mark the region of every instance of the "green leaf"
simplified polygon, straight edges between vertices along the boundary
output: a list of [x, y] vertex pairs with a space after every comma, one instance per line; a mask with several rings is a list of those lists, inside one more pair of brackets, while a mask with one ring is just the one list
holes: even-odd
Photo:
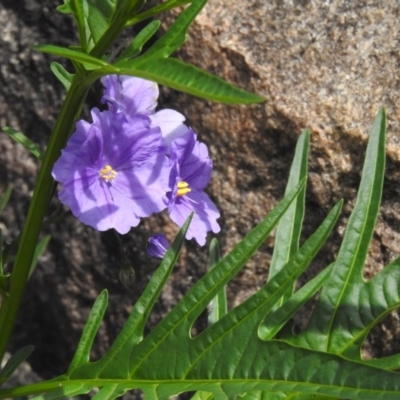
[[73, 10], [72, 12], [71, 4], [71, 0], [64, 0], [64, 4], [57, 6], [57, 11], [64, 14], [72, 14]]
[[[301, 231], [305, 210], [305, 187], [289, 208], [279, 223], [275, 238], [275, 243], [272, 260], [270, 265], [268, 279], [271, 279], [287, 262], [294, 253], [298, 250]], [[301, 134], [297, 142], [295, 154], [290, 171], [289, 179], [286, 188], [286, 194], [302, 180], [307, 177], [308, 171], [308, 159], [310, 136], [310, 132], [306, 129]]]
[[35, 269], [37, 265], [39, 259], [45, 250], [48, 244], [51, 239], [51, 235], [46, 235], [37, 245], [35, 249], [34, 255], [32, 261], [29, 273], [29, 277], [31, 276]]
[[67, 91], [69, 90], [74, 74], [71, 74], [67, 71], [65, 69], [62, 65], [56, 62], [51, 62], [50, 67], [53, 73], [59, 80], [63, 85]]
[[[370, 330], [381, 320], [394, 310], [400, 307], [400, 288], [398, 284], [400, 281], [400, 257], [387, 266], [368, 282], [361, 281], [358, 285], [353, 285], [353, 296], [359, 296], [360, 306], [358, 309], [350, 309], [351, 313], [348, 314], [348, 319], [357, 315], [357, 319], [347, 326], [351, 334], [347, 339], [346, 345], [340, 348], [340, 352], [346, 357], [360, 359], [360, 354], [361, 348]], [[385, 365], [385, 359], [381, 359], [380, 365]], [[400, 361], [395, 367], [389, 369], [395, 369], [400, 367]], [[344, 316], [340, 315], [343, 321]]]
[[81, 337], [78, 346], [77, 350], [71, 363], [69, 368], [69, 372], [73, 371], [78, 366], [89, 361], [90, 353], [94, 340], [104, 316], [105, 311], [108, 303], [108, 294], [106, 290], [103, 290], [97, 298], [90, 313], [88, 320], [85, 326]]
[[[213, 300], [210, 303], [208, 309], [208, 325], [212, 325], [220, 319], [227, 314], [227, 307], [226, 288], [224, 285]], [[215, 238], [210, 242], [209, 255], [209, 261], [208, 266], [209, 270], [213, 268], [220, 260], [220, 252], [218, 242]]]
[[113, 10], [111, 5], [109, 10], [100, 9], [96, 4], [95, 0], [86, 0], [87, 8], [86, 6], [85, 18], [87, 26], [87, 43], [86, 52], [90, 52], [90, 51], [100, 39], [106, 31], [108, 27], [109, 21], [109, 17], [103, 13], [104, 11], [112, 13]]
[[93, 400], [112, 400], [117, 398], [123, 395], [126, 391], [126, 390], [121, 388], [118, 384], [115, 384], [111, 385], [107, 385], [102, 388], [92, 399]]
[[398, 370], [400, 367], [400, 354], [397, 354], [390, 356], [379, 359], [372, 359], [363, 361], [368, 365], [371, 365], [377, 367], [381, 369], [390, 370]]
[[21, 363], [25, 361], [29, 355], [33, 352], [35, 346], [29, 345], [20, 349], [13, 354], [7, 362], [3, 368], [0, 373], [0, 384], [1, 384], [10, 378], [14, 371], [19, 367]]
[[194, 396], [192, 396], [191, 400], [213, 400], [214, 398], [214, 394], [210, 392], [201, 391], [197, 391]]
[[242, 396], [239, 396], [238, 399], [245, 400], [283, 400], [288, 398], [286, 394], [283, 392], [265, 392], [251, 391]]
[[61, 381], [59, 384], [61, 386], [60, 388], [42, 395], [31, 398], [30, 400], [53, 400], [62, 399], [89, 393], [92, 388], [90, 384], [79, 383], [75, 383], [71, 385], [65, 386], [67, 387], [62, 387], [63, 385]]
[[259, 336], [264, 340], [274, 339], [274, 337], [280, 330], [306, 302], [310, 300], [312, 297], [321, 287], [327, 280], [332, 270], [332, 265], [320, 272], [320, 273], [310, 281], [308, 282], [279, 307], [273, 312], [269, 314], [264, 322], [260, 327], [259, 332]]
[[124, 50], [118, 58], [117, 61], [130, 59], [135, 57], [140, 54], [144, 45], [152, 38], [159, 28], [161, 21], [156, 20], [149, 23], [146, 27], [141, 30], [133, 40], [129, 46]]
[[141, 77], [189, 94], [210, 100], [230, 104], [250, 104], [266, 100], [260, 96], [253, 94], [241, 89], [237, 88], [220, 78], [210, 74], [192, 65], [184, 63], [176, 59], [160, 59], [144, 60], [141, 56], [132, 60], [124, 60], [117, 63], [113, 66], [113, 71], [108, 73], [114, 73]]
[[107, 67], [108, 65], [107, 63], [101, 60], [84, 53], [66, 48], [52, 45], [38, 45], [33, 47], [35, 49], [44, 53], [50, 54], [66, 58], [79, 63], [83, 65], [87, 70], [94, 70], [103, 67]]
[[90, 0], [91, 3], [96, 5], [96, 6], [99, 10], [107, 19], [111, 19], [112, 16], [117, 6], [118, 0]]
[[308, 326], [303, 332], [289, 341], [294, 344], [319, 350], [340, 354], [359, 360], [361, 344], [377, 315], [382, 311], [382, 307], [396, 307], [400, 306], [397, 286], [392, 279], [398, 276], [395, 268], [390, 268], [387, 272], [391, 278], [381, 275], [387, 279], [373, 281], [384, 285], [379, 287], [371, 281], [369, 285], [363, 278], [363, 270], [368, 248], [373, 232], [380, 204], [385, 167], [385, 151], [386, 117], [382, 108], [375, 119], [369, 139], [361, 181], [356, 204], [350, 218], [338, 256], [329, 279], [322, 290]]
[[[84, 15], [84, 6], [85, 0], [68, 0], [68, 3], [63, 5], [60, 12], [66, 13], [70, 13], [74, 18], [78, 29], [81, 49], [87, 50], [88, 44], [87, 42], [88, 38], [87, 26]], [[60, 11], [59, 7], [58, 10]]]
[[17, 142], [21, 144], [28, 150], [37, 158], [41, 160], [43, 156], [38, 146], [34, 143], [21, 132], [17, 131], [12, 128], [8, 127], [3, 127], [2, 130], [9, 136]]
[[12, 187], [10, 186], [8, 186], [6, 190], [0, 200], [0, 216], [1, 216], [9, 200], [12, 193]]

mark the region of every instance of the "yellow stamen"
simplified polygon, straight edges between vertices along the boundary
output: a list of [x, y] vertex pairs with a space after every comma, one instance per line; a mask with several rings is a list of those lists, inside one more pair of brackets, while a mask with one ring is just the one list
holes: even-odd
[[177, 188], [178, 188], [177, 192], [177, 196], [182, 196], [190, 192], [191, 192], [191, 190], [188, 183], [183, 181], [181, 181], [177, 183]]
[[117, 175], [117, 173], [115, 170], [114, 171], [110, 165], [106, 165], [104, 168], [99, 171], [99, 173], [101, 177], [104, 181], [109, 182], [113, 180]]

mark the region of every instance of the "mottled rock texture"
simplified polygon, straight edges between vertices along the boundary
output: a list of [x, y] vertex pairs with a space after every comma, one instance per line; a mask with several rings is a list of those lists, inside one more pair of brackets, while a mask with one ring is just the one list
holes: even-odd
[[[209, 192], [221, 210], [222, 233], [218, 237], [225, 254], [282, 198], [297, 136], [304, 127], [311, 128], [312, 141], [304, 238], [311, 234], [337, 200], [345, 199], [343, 216], [335, 233], [306, 275], [311, 276], [334, 259], [348, 217], [354, 204], [367, 139], [374, 115], [380, 106], [385, 106], [389, 116], [387, 171], [381, 212], [366, 266], [366, 276], [370, 277], [400, 253], [399, 192], [399, 33], [398, 24], [400, 5], [395, 1], [319, 1], [211, 0], [190, 30], [188, 42], [177, 56], [269, 99], [267, 103], [253, 106], [227, 106], [204, 101], [164, 88], [160, 105], [176, 109], [185, 114], [190, 124], [210, 147], [215, 166], [215, 172]], [[152, 230], [164, 230], [171, 237], [176, 230], [163, 215], [145, 222], [122, 239], [137, 273], [137, 284], [133, 290], [123, 289], [118, 281], [120, 258], [117, 239], [109, 232], [99, 234], [71, 217], [47, 230], [53, 238], [28, 287], [10, 350], [32, 343], [37, 348], [30, 361], [34, 371], [46, 379], [64, 371], [72, 356], [81, 330], [96, 295], [106, 287], [110, 292], [110, 305], [92, 356], [97, 357], [104, 352], [118, 332], [157, 264], [143, 253], [146, 241]], [[2, 0], [0, 7], [0, 123], [21, 130], [44, 148], [63, 97], [63, 88], [52, 75], [48, 66], [51, 58], [31, 50], [32, 44], [45, 43], [67, 45], [76, 42], [72, 21], [54, 11], [60, 0]], [[14, 189], [11, 202], [0, 222], [6, 239], [10, 242], [22, 228], [39, 164], [24, 150], [4, 135], [0, 135], [0, 194], [10, 183]], [[148, 326], [157, 322], [205, 271], [206, 251], [189, 242]], [[235, 305], [263, 284], [267, 273], [273, 242], [272, 237], [229, 287], [230, 302]], [[371, 337], [372, 353], [378, 356], [400, 351], [399, 317], [394, 313]], [[100, 91], [99, 87], [88, 96], [89, 105], [97, 104]], [[163, 19], [167, 27], [176, 15], [171, 13]]]

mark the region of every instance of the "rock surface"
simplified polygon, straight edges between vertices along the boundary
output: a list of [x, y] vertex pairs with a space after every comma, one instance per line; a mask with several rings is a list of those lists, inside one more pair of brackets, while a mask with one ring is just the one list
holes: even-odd
[[[209, 192], [221, 210], [222, 233], [218, 235], [224, 255], [282, 199], [297, 136], [304, 127], [311, 128], [312, 140], [304, 238], [311, 234], [337, 200], [345, 198], [344, 213], [336, 233], [308, 273], [309, 277], [333, 260], [339, 246], [346, 220], [354, 204], [367, 139], [374, 115], [380, 106], [385, 106], [389, 116], [387, 171], [381, 212], [366, 267], [366, 276], [371, 276], [400, 254], [399, 191], [399, 54], [398, 22], [400, 7], [397, 2], [359, 1], [277, 1], [251, 0], [245, 2], [228, 0], [211, 0], [191, 28], [188, 43], [177, 55], [246, 89], [268, 97], [268, 103], [248, 107], [214, 104], [165, 89], [160, 104], [178, 110], [186, 115], [189, 123], [209, 146], [214, 160], [215, 172]], [[47, 230], [54, 237], [29, 284], [11, 347], [11, 351], [28, 344], [35, 344], [36, 350], [30, 361], [34, 371], [46, 379], [63, 373], [72, 357], [79, 335], [95, 297], [106, 287], [110, 293], [110, 306], [95, 347], [94, 357], [101, 355], [113, 340], [158, 263], [143, 254], [150, 232], [164, 230], [171, 238], [176, 230], [163, 215], [146, 222], [122, 239], [136, 270], [137, 284], [133, 290], [124, 290], [118, 281], [120, 259], [118, 242], [110, 232], [101, 234], [81, 225], [73, 216]], [[29, 49], [33, 44], [44, 43], [67, 45], [75, 41], [71, 20], [54, 12], [58, 0], [3, 0], [0, 5], [1, 36], [0, 41], [0, 123], [20, 130], [44, 148], [63, 96], [63, 90], [48, 68], [50, 58]], [[4, 135], [0, 135], [0, 195], [10, 183], [14, 189], [11, 202], [0, 222], [6, 240], [11, 241], [21, 229], [27, 211], [38, 163], [24, 150]], [[205, 271], [207, 251], [189, 242], [148, 326], [154, 325]], [[239, 303], [263, 283], [267, 274], [273, 242], [272, 237], [228, 288], [232, 305]], [[400, 330], [396, 313], [371, 335], [371, 352], [378, 357], [400, 351]], [[90, 95], [88, 104], [95, 104], [99, 90]], [[172, 12], [165, 20], [167, 26], [174, 16]]]

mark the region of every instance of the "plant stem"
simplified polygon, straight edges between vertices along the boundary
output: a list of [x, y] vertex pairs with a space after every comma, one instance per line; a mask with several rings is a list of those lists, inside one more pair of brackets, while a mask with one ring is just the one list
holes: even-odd
[[3, 358], [14, 324], [28, 278], [31, 264], [34, 254], [42, 223], [51, 195], [54, 183], [51, 173], [54, 163], [59, 156], [61, 150], [65, 145], [69, 135], [72, 131], [75, 120], [80, 113], [87, 90], [87, 81], [77, 74], [74, 79], [67, 94], [57, 119], [46, 150], [40, 170], [30, 206], [10, 279], [9, 297], [3, 296], [0, 311], [0, 360]]

